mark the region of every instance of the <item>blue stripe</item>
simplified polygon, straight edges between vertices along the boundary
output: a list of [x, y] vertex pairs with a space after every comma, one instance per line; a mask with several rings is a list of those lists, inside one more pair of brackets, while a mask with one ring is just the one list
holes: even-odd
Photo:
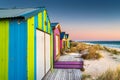
[[9, 33], [10, 31], [9, 35], [10, 34], [9, 49], [9, 73], [8, 77], [9, 75], [9, 80], [26, 80], [27, 78], [27, 48], [26, 50], [27, 46], [27, 31], [26, 22], [22, 22], [22, 20], [19, 25], [17, 20], [13, 20], [11, 21], [10, 22], [10, 29]]
[[37, 51], [36, 44], [36, 28], [38, 28], [38, 15], [36, 15], [34, 19], [34, 80], [36, 80], [36, 49]]
[[15, 80], [14, 75], [15, 75], [15, 71], [14, 67], [15, 69], [14, 64], [15, 66], [14, 60], [15, 55], [14, 57], [14, 55], [15, 51], [14, 53], [15, 42], [14, 44], [15, 40], [13, 36], [14, 36], [14, 29], [15, 31], [14, 26], [14, 24], [11, 20], [9, 30], [9, 60], [8, 64], [9, 62], [8, 75], [9, 73], [8, 78], [10, 80]]

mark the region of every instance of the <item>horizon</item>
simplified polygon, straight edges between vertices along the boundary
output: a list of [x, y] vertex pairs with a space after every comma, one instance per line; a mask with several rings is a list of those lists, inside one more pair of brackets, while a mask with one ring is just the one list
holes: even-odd
[[114, 0], [68, 0], [70, 1], [62, 0], [50, 0], [52, 1], [44, 0], [23, 0], [18, 1], [14, 0], [9, 0], [11, 1], [6, 0], [2, 0], [0, 4], [0, 8], [15, 8], [13, 7], [19, 8], [36, 7], [45, 6], [46, 10], [47, 9], [49, 17], [50, 17], [51, 22], [59, 22], [62, 28], [62, 31], [64, 31], [67, 33], [69, 33], [71, 41], [72, 40], [89, 40], [93, 41], [102, 40], [109, 41], [113, 40], [118, 41], [120, 40], [120, 5], [120, 1], [116, 0], [112, 1]]

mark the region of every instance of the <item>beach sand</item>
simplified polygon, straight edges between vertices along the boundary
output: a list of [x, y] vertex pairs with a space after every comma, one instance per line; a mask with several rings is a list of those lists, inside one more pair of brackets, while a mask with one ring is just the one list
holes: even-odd
[[83, 74], [91, 75], [91, 76], [94, 80], [95, 78], [109, 69], [115, 69], [119, 66], [117, 65], [120, 65], [120, 55], [113, 55], [113, 54], [106, 51], [101, 50], [101, 51], [98, 52], [101, 53], [103, 57], [103, 58], [98, 59], [100, 60], [84, 60], [84, 64], [85, 72], [84, 70]]

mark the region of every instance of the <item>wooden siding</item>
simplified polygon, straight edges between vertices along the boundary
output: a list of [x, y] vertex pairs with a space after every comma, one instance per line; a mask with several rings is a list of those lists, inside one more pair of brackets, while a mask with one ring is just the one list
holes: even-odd
[[28, 37], [27, 41], [28, 39], [27, 44], [28, 44], [27, 47], [28, 51], [27, 49], [28, 53], [27, 51], [27, 58], [28, 56], [27, 61], [28, 67], [27, 65], [28, 73], [28, 80], [34, 80], [34, 76], [35, 78], [34, 73], [34, 30], [35, 32], [34, 27], [34, 17], [32, 17], [27, 20], [27, 25], [28, 33], [27, 31]]
[[43, 25], [42, 18], [42, 12], [38, 13], [38, 28], [42, 30], [42, 23]]
[[9, 23], [6, 19], [6, 21], [0, 21], [0, 80], [8, 80], [8, 56], [9, 48], [8, 50], [9, 42]]

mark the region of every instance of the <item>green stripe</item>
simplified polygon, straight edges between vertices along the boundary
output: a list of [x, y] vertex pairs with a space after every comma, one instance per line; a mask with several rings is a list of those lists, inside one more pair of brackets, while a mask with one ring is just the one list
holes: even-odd
[[9, 50], [8, 52], [9, 41], [8, 43], [9, 37], [9, 33], [8, 35], [9, 31], [9, 22], [7, 21], [0, 21], [0, 80], [8, 80], [8, 54]]
[[34, 80], [34, 76], [35, 78], [34, 73], [34, 17], [32, 17], [28, 19], [27, 24], [27, 30], [28, 28], [27, 32], [28, 31], [27, 35], [28, 33], [27, 37], [28, 35], [27, 41], [28, 39], [27, 44], [28, 49], [27, 52], [27, 62], [28, 68], [27, 66], [28, 70], [28, 80]]

